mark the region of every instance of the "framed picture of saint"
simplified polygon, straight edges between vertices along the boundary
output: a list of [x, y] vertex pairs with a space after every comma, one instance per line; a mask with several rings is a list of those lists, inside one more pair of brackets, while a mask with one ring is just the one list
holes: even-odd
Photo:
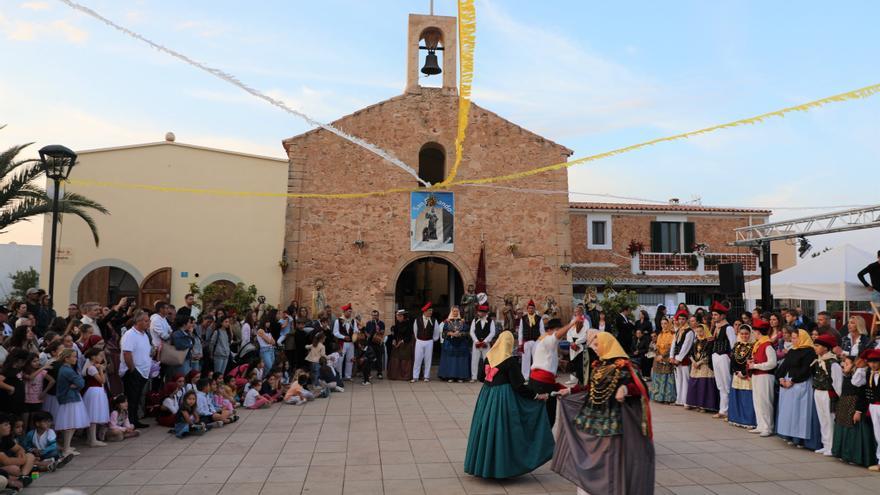
[[410, 232], [411, 242], [411, 251], [453, 251], [454, 245], [454, 196], [452, 192], [419, 192], [411, 192], [411, 228]]

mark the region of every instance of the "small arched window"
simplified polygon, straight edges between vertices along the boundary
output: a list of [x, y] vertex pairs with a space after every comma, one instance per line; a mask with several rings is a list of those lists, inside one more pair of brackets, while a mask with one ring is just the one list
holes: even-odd
[[[442, 146], [436, 143], [426, 143], [419, 152], [419, 168], [418, 172], [421, 179], [431, 184], [435, 184], [441, 182], [445, 179], [445, 152]], [[420, 182], [418, 187], [424, 187]]]

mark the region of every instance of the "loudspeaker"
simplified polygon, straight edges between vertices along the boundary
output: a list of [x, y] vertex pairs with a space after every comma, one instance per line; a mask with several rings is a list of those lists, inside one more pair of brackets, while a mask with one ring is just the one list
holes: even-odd
[[744, 283], [743, 268], [741, 263], [724, 263], [718, 265], [719, 278], [720, 284], [720, 292], [726, 295], [741, 295], [744, 291]]

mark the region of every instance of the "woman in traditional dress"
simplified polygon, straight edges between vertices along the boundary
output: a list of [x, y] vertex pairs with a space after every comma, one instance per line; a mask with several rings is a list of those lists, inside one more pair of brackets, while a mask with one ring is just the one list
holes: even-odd
[[843, 379], [842, 392], [837, 402], [834, 427], [832, 452], [834, 456], [853, 464], [869, 467], [878, 464], [876, 454], [877, 446], [873, 433], [871, 419], [867, 413], [868, 405], [866, 398], [866, 382], [864, 369], [858, 370], [855, 365], [856, 357], [844, 355], [843, 360]]
[[691, 362], [687, 394], [685, 403], [687, 408], [696, 408], [702, 411], [719, 411], [720, 396], [710, 364], [713, 343], [708, 338], [710, 333], [706, 325], [698, 324], [695, 316], [690, 316], [689, 322], [696, 335], [691, 356]]
[[519, 362], [512, 355], [515, 340], [512, 332], [502, 332], [487, 354], [486, 377], [478, 398], [472, 418], [464, 466], [465, 473], [484, 478], [510, 478], [530, 472], [550, 460], [553, 454], [554, 442], [544, 403], [549, 398], [547, 394], [536, 395], [525, 385]]
[[[789, 444], [801, 444], [809, 448], [819, 448], [821, 444], [818, 418], [815, 408], [812, 381], [812, 364], [817, 358], [811, 337], [806, 331], [801, 329], [791, 349], [787, 353], [776, 371], [776, 377], [780, 385], [777, 413], [777, 434], [786, 439]], [[814, 417], [816, 425], [813, 425]]]
[[676, 400], [676, 388], [674, 372], [674, 367], [669, 361], [669, 353], [675, 337], [672, 327], [672, 323], [666, 318], [659, 320], [660, 324], [660, 331], [657, 337], [656, 344], [656, 352], [653, 365], [651, 380], [651, 399], [657, 402], [664, 403], [674, 403]]
[[752, 428], [757, 427], [757, 421], [754, 406], [751, 381], [751, 375], [747, 365], [752, 358], [754, 344], [752, 340], [752, 326], [745, 324], [740, 324], [737, 333], [737, 343], [733, 346], [730, 368], [732, 378], [728, 414], [728, 422], [737, 426]]
[[438, 375], [441, 379], [446, 379], [450, 384], [454, 381], [462, 382], [470, 379], [471, 372], [470, 367], [470, 348], [469, 333], [461, 316], [459, 308], [454, 306], [450, 311], [449, 317], [443, 324], [441, 335], [443, 339], [441, 358]]
[[598, 358], [591, 364], [587, 385], [561, 390], [559, 431], [551, 469], [577, 486], [579, 494], [638, 495], [654, 493], [655, 459], [650, 412], [647, 389], [638, 371], [615, 338], [608, 332], [590, 332], [588, 338], [591, 349]]
[[412, 373], [414, 354], [414, 339], [412, 329], [412, 324], [407, 321], [405, 310], [397, 310], [395, 317], [395, 323], [391, 327], [389, 331], [389, 340], [391, 343], [387, 373], [389, 380], [404, 380], [409, 381], [412, 377]]

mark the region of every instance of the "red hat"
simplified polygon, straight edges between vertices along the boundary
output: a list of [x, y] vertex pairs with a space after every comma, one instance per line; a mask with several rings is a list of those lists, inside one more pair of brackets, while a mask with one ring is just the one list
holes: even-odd
[[689, 312], [687, 310], [681, 309], [675, 313], [675, 317], [676, 319], [683, 316], [687, 318], [689, 316]]
[[753, 329], [758, 330], [766, 329], [770, 328], [770, 325], [768, 321], [758, 318], [752, 320], [752, 325], [751, 325]]
[[727, 314], [730, 310], [729, 306], [727, 306], [719, 301], [714, 301], [710, 307], [710, 311], [725, 314]]
[[823, 345], [829, 349], [829, 350], [837, 347], [838, 343], [837, 339], [834, 335], [830, 334], [820, 334], [815, 340], [814, 338], [814, 343]]
[[421, 309], [422, 312], [425, 312], [432, 308], [432, 304], [433, 303], [429, 302], [425, 304]]
[[870, 349], [862, 352], [859, 357], [867, 361], [880, 361], [880, 349]]
[[482, 312], [488, 312], [489, 310], [489, 306], [487, 305], [480, 305], [477, 307], [477, 311]]
[[526, 307], [534, 307], [536, 306], [535, 302], [531, 299], [530, 299], [527, 304]]
[[351, 303], [350, 303], [341, 307], [341, 309], [344, 313], [344, 311], [348, 311], [352, 309], [352, 307]]

